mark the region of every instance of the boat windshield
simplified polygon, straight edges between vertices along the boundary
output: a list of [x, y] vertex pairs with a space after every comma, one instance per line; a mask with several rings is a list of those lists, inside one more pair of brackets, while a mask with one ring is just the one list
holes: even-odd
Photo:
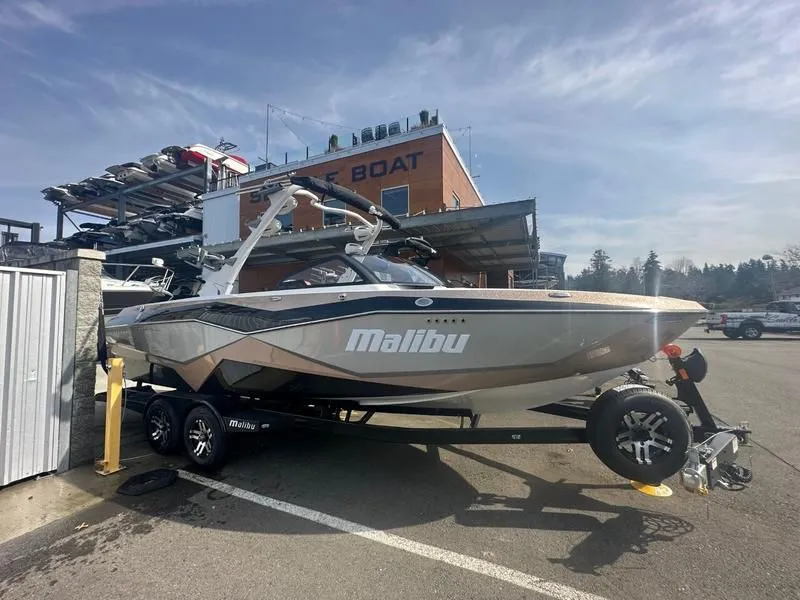
[[373, 273], [378, 280], [384, 283], [392, 283], [408, 285], [441, 286], [446, 285], [439, 278], [425, 269], [398, 257], [375, 255], [369, 255], [361, 257], [354, 257], [368, 270]]
[[[401, 258], [377, 255], [350, 257], [360, 263], [363, 269], [371, 273], [378, 282], [421, 287], [446, 286], [441, 280], [427, 270]], [[364, 280], [344, 257], [336, 256], [306, 268], [289, 276], [278, 283], [277, 289], [289, 289], [326, 286], [361, 284]]]

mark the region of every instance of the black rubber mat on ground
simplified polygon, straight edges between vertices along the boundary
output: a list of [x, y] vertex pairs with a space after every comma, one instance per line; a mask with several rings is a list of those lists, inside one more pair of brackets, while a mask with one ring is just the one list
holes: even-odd
[[128, 496], [137, 496], [170, 486], [176, 481], [178, 474], [176, 470], [172, 469], [156, 469], [133, 476], [127, 480], [117, 489], [117, 493]]

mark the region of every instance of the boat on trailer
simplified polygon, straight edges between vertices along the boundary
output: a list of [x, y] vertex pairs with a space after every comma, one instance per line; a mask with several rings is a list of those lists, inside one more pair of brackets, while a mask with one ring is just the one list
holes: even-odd
[[[417, 251], [419, 260], [409, 260], [385, 249], [376, 253], [373, 247], [386, 226], [397, 231], [403, 226], [393, 215], [350, 190], [315, 178], [290, 175], [267, 182], [258, 193], [268, 206], [233, 257], [214, 256], [198, 246], [182, 252], [203, 269], [202, 284], [197, 297], [128, 307], [105, 322], [106, 353], [124, 359], [128, 378], [140, 383], [175, 387], [174, 400], [153, 399], [144, 408], [150, 441], [164, 452], [175, 448], [181, 436], [192, 461], [215, 466], [222, 460], [210, 447], [211, 436], [220, 443], [228, 431], [274, 429], [277, 422], [341, 424], [341, 414], [387, 412], [468, 416], [475, 431], [481, 414], [540, 409], [602, 385], [635, 368], [688, 330], [706, 309], [695, 302], [678, 299], [556, 290], [450, 288], [422, 265], [434, 250], [419, 238], [402, 240]], [[597, 395], [586, 415], [586, 433], [537, 437], [554, 441], [588, 441], [604, 463], [620, 474], [642, 481], [659, 480], [683, 468], [693, 438], [686, 412], [679, 403], [638, 382]], [[280, 232], [279, 216], [290, 213], [303, 200], [322, 211], [341, 213], [360, 224], [352, 229], [353, 239], [340, 254], [320, 258], [282, 280], [274, 289], [252, 293], [232, 293], [239, 274], [259, 239]], [[724, 431], [705, 418], [702, 433], [714, 430], [715, 439], [745, 440], [746, 427]], [[706, 374], [702, 355], [694, 352], [675, 368]], [[514, 427], [495, 438], [509, 443], [538, 438]], [[323, 204], [319, 195], [341, 199], [346, 209]], [[267, 420], [245, 418], [249, 410], [266, 410]], [[701, 412], [702, 399], [693, 398], [682, 405]]]

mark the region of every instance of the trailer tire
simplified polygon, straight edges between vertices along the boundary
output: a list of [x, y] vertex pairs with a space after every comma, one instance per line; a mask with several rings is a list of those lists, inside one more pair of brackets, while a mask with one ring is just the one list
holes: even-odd
[[183, 428], [183, 437], [184, 447], [188, 457], [197, 466], [206, 470], [215, 470], [222, 466], [225, 459], [227, 444], [227, 435], [217, 414], [210, 407], [203, 405], [198, 405], [188, 413]]
[[725, 329], [727, 330], [723, 330], [723, 335], [727, 338], [732, 339], [736, 339], [740, 337], [742, 332], [738, 329], [734, 330], [729, 330]]
[[144, 417], [145, 431], [148, 443], [156, 453], [166, 455], [175, 453], [179, 450], [181, 443], [182, 422], [175, 408], [168, 402], [161, 398], [157, 398], [147, 406]]
[[678, 472], [684, 464], [692, 438], [691, 426], [682, 408], [673, 400], [655, 391], [636, 387], [622, 390], [611, 390], [592, 405], [587, 416], [587, 438], [592, 449], [600, 460], [609, 468], [622, 477], [647, 484], [656, 485]]

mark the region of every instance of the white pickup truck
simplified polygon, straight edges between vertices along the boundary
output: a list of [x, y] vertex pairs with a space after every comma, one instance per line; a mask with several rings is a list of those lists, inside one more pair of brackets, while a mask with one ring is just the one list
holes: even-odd
[[751, 340], [760, 338], [764, 332], [775, 333], [800, 333], [800, 303], [789, 301], [778, 301], [767, 304], [764, 311], [758, 312], [746, 312], [732, 311], [724, 312], [718, 315], [710, 314], [706, 321], [706, 332], [713, 330], [721, 330], [726, 337], [733, 339], [741, 338]]

